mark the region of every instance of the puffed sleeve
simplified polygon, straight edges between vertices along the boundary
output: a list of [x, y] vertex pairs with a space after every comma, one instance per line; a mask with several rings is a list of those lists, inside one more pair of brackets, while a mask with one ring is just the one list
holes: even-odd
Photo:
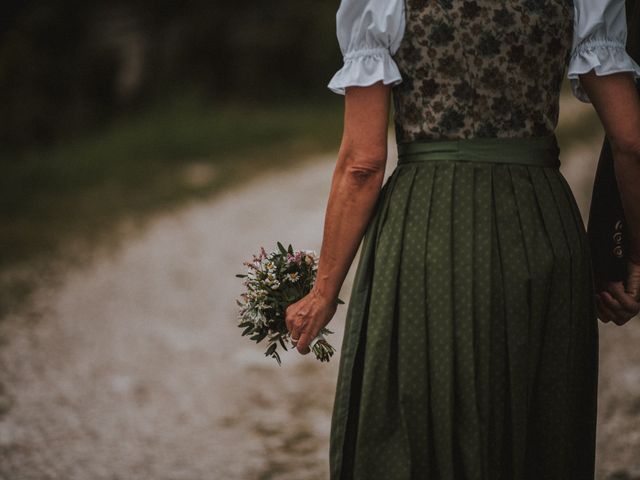
[[625, 5], [625, 0], [574, 0], [574, 25], [572, 50], [567, 73], [574, 96], [583, 102], [590, 104], [590, 100], [581, 85], [578, 75], [595, 69], [596, 75], [605, 75], [625, 71], [631, 71], [636, 79], [640, 76], [640, 67], [626, 51], [627, 27]]
[[392, 57], [397, 50], [404, 34], [405, 23], [404, 0], [342, 0], [336, 15], [336, 24], [337, 36], [344, 62], [342, 67], [331, 79], [328, 86], [333, 92], [344, 95], [346, 86], [368, 86], [382, 80], [384, 84], [396, 84], [401, 82], [402, 78], [398, 68]]

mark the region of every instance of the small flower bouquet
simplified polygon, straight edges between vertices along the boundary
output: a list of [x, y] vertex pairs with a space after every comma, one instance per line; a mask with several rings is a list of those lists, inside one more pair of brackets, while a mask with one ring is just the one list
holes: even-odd
[[[238, 278], [247, 278], [243, 283], [247, 288], [245, 293], [241, 294], [243, 301], [235, 300], [240, 307], [238, 327], [243, 328], [242, 336], [251, 335], [250, 339], [258, 343], [267, 337], [268, 345], [264, 355], [274, 357], [280, 365], [282, 359], [277, 351], [278, 345], [287, 350], [286, 342], [292, 344], [285, 320], [286, 307], [299, 300], [309, 293], [316, 279], [318, 256], [312, 251], [294, 251], [290, 244], [286, 250], [281, 243], [277, 242], [278, 250], [267, 253], [262, 246], [259, 255], [253, 255], [253, 261], [242, 262], [249, 268], [246, 274], [235, 274]], [[328, 328], [323, 328], [309, 346], [319, 361], [329, 361], [335, 350], [326, 340], [323, 335], [333, 333]], [[337, 304], [345, 304], [338, 297]]]

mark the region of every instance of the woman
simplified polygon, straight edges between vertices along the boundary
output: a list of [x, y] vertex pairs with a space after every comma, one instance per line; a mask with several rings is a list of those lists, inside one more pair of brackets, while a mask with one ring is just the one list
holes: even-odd
[[[616, 163], [630, 181], [620, 189], [623, 195], [633, 195], [631, 182], [640, 180], [640, 105], [633, 82], [640, 69], [624, 52], [626, 28], [623, 1], [619, 0], [515, 0], [500, 2], [486, 0], [386, 0], [343, 0], [337, 15], [338, 36], [346, 63], [328, 85], [333, 91], [345, 94], [344, 134], [329, 196], [317, 281], [311, 293], [287, 309], [287, 325], [300, 353], [309, 353], [309, 343], [335, 313], [337, 295], [362, 239], [362, 248], [348, 307], [331, 428], [330, 467], [332, 480], [459, 479], [593, 479], [594, 465], [598, 342], [596, 308], [586, 232], [570, 188], [560, 172], [555, 135], [561, 81], [568, 62], [573, 94], [594, 103], [614, 147]], [[602, 292], [601, 309], [618, 320], [640, 310], [630, 284], [625, 291]], [[387, 147], [387, 126], [391, 93], [399, 155], [398, 166], [383, 186]], [[639, 210], [636, 201], [627, 212], [632, 230], [640, 237]], [[640, 258], [640, 243], [635, 239], [634, 262]]]

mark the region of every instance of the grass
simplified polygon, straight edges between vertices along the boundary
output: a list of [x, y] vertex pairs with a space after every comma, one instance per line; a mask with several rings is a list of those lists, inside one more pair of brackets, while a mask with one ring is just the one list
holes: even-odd
[[141, 112], [121, 118], [99, 130], [48, 149], [36, 149], [14, 154], [0, 153], [3, 170], [0, 185], [0, 318], [15, 307], [19, 307], [33, 290], [35, 278], [40, 284], [49, 276], [55, 277], [57, 269], [54, 265], [80, 263], [95, 251], [117, 244], [123, 237], [122, 232], [139, 231], [155, 214], [179, 207], [187, 202], [209, 197], [262, 172], [294, 165], [310, 154], [337, 149], [342, 129], [342, 97], [330, 96], [324, 101], [294, 100], [273, 105], [255, 104], [208, 104], [196, 93], [179, 95]]
[[173, 99], [139, 114], [118, 120], [104, 129], [72, 142], [46, 150], [36, 150], [2, 159], [4, 174], [0, 180], [2, 203], [0, 210], [0, 244], [1, 248], [0, 269], [55, 252], [70, 238], [94, 241], [112, 228], [115, 221], [131, 217], [138, 219], [180, 204], [186, 200], [208, 196], [259, 172], [296, 163], [305, 154], [337, 148], [342, 127], [341, 100], [332, 98], [325, 104], [305, 102], [275, 105], [206, 105], [196, 94]]

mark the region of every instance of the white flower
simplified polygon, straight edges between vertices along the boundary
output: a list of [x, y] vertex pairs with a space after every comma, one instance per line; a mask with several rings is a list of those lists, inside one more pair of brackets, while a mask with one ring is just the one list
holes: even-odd
[[286, 274], [285, 277], [287, 280], [293, 283], [297, 282], [299, 280], [299, 276], [298, 272], [291, 272], [293, 273]]

